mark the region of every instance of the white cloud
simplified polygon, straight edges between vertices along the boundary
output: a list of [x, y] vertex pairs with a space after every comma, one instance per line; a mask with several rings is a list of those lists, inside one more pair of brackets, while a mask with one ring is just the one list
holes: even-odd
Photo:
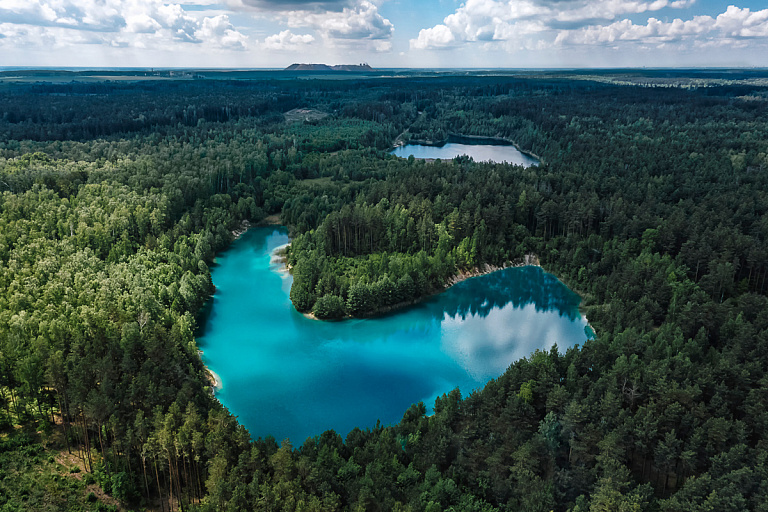
[[730, 37], [739, 38], [768, 37], [768, 8], [760, 11], [751, 12], [749, 8], [739, 8], [731, 4], [724, 13], [718, 15], [716, 22], [716, 27]]
[[571, 44], [592, 45], [611, 44], [619, 42], [636, 42], [659, 45], [684, 42], [690, 40], [694, 46], [721, 46], [729, 44], [737, 44], [736, 40], [748, 38], [768, 38], [768, 9], [752, 12], [747, 8], [742, 9], [734, 6], [729, 6], [726, 11], [715, 18], [708, 16], [696, 16], [689, 20], [675, 19], [669, 23], [650, 17], [645, 25], [636, 24], [626, 19], [605, 26], [595, 25], [574, 31], [561, 31], [556, 38], [556, 44]]
[[[39, 46], [52, 44], [57, 47], [79, 44], [103, 44], [115, 47], [158, 48], [168, 48], [179, 43], [191, 43], [207, 45], [213, 48], [244, 49], [248, 38], [234, 28], [226, 15], [208, 17], [185, 11], [180, 3], [167, 4], [160, 0], [0, 0], [0, 20], [4, 22], [3, 45], [15, 44], [35, 44], [35, 37]], [[87, 31], [99, 35], [86, 36]], [[13, 31], [8, 27], [17, 27]]]
[[454, 32], [445, 25], [440, 24], [434, 27], [420, 30], [418, 38], [410, 42], [412, 48], [419, 49], [440, 49], [455, 47], [457, 42]]
[[556, 41], [559, 45], [564, 43], [594, 45], [622, 41], [635, 41], [663, 43], [679, 40], [685, 37], [705, 34], [713, 29], [715, 20], [708, 16], [698, 16], [691, 20], [685, 21], [676, 19], [671, 22], [663, 22], [650, 17], [646, 25], [637, 25], [627, 19], [604, 26], [593, 26], [577, 31], [562, 31], [557, 37]]
[[394, 28], [391, 22], [380, 15], [375, 5], [364, 0], [356, 9], [345, 8], [340, 15], [323, 16], [319, 24], [319, 28], [333, 38], [344, 39], [385, 39], [391, 36]]
[[223, 0], [230, 8], [238, 10], [251, 10], [264, 12], [312, 11], [317, 12], [334, 11], [339, 12], [346, 7], [351, 7], [356, 3], [352, 0]]
[[132, 33], [154, 33], [160, 30], [162, 27], [159, 22], [144, 12], [126, 16], [126, 31]]
[[113, 31], [125, 25], [125, 21], [115, 7], [116, 1], [108, 2], [98, 2], [94, 0], [85, 0], [81, 2], [62, 0], [0, 0], [0, 20], [7, 23], [37, 26], [50, 26], [77, 27], [82, 30], [105, 31]]
[[219, 15], [217, 16], [204, 18], [200, 26], [195, 32], [195, 37], [198, 39], [222, 48], [238, 50], [245, 50], [247, 46], [247, 37], [235, 30], [226, 15]]
[[543, 49], [568, 45], [613, 45], [633, 43], [658, 47], [666, 44], [690, 41], [692, 46], [738, 44], [740, 40], [751, 38], [768, 38], [768, 9], [753, 12], [749, 9], [730, 5], [726, 11], [715, 18], [708, 16], [695, 16], [688, 20], [676, 19], [669, 21], [648, 17], [646, 23], [637, 23], [622, 16], [657, 12], [663, 9], [684, 9], [694, 5], [695, 0], [469, 0], [444, 19], [443, 23], [420, 31], [417, 38], [410, 40], [411, 49], [430, 50], [452, 48], [477, 42], [480, 48], [487, 50]]
[[306, 27], [314, 29], [330, 46], [339, 45], [359, 45], [375, 51], [389, 51], [391, 47], [391, 40], [394, 30], [393, 24], [379, 13], [376, 5], [367, 0], [361, 0], [351, 7], [344, 7], [340, 12], [332, 11], [319, 12], [299, 11], [292, 11], [285, 13], [286, 22], [291, 28]]
[[267, 37], [263, 45], [267, 49], [296, 51], [295, 45], [305, 45], [309, 43], [299, 39], [291, 40], [297, 29], [312, 31], [316, 35], [311, 42], [316, 42], [320, 39], [321, 46], [327, 49], [337, 48], [348, 50], [384, 52], [391, 50], [394, 27], [391, 21], [382, 16], [378, 9], [378, 4], [385, 0], [222, 0], [229, 8], [251, 13], [257, 19], [277, 20], [294, 31], [284, 35], [282, 31]]
[[554, 18], [556, 21], [575, 22], [600, 19], [605, 20], [612, 20], [619, 16], [627, 14], [639, 14], [658, 11], [665, 8], [673, 8], [680, 9], [688, 7], [694, 3], [690, 0], [679, 0], [674, 2], [667, 0], [640, 1], [636, 0], [603, 0], [584, 4], [574, 2], [573, 8], [559, 11]]
[[150, 11], [154, 18], [163, 28], [168, 30], [172, 35], [172, 37], [180, 41], [198, 43], [202, 41], [194, 35], [199, 26], [199, 22], [185, 11], [179, 4], [166, 4], [158, 6], [153, 10], [155, 12]]
[[[366, 53], [391, 51], [394, 28], [392, 22], [380, 14], [378, 6], [381, 0], [81, 0], [0, 0], [0, 23], [4, 27], [0, 33], [0, 51], [8, 55], [12, 50], [17, 59], [23, 59], [20, 48], [35, 48], [41, 52], [48, 48], [60, 49], [85, 44], [114, 48], [135, 49], [157, 54], [170, 55], [174, 53], [192, 55], [188, 50], [199, 45], [201, 51], [221, 51], [244, 50], [250, 46], [277, 52], [307, 50], [314, 57], [344, 60], [352, 56], [365, 58]], [[268, 25], [280, 27], [269, 32], [261, 44], [247, 37], [245, 30], [233, 26], [231, 11], [234, 7], [249, 14], [237, 14], [236, 20], [249, 26], [248, 18], [253, 17], [250, 29], [260, 33]], [[258, 55], [259, 63], [268, 60], [265, 55]], [[139, 52], [131, 52], [132, 59], [139, 59]], [[191, 9], [192, 4], [205, 7]]]
[[438, 49], [468, 43], [498, 43], [511, 42], [522, 47], [541, 46], [540, 38], [533, 39], [528, 36], [567, 26], [577, 28], [590, 24], [597, 20], [612, 20], [621, 15], [656, 11], [666, 8], [683, 8], [692, 5], [695, 0], [570, 0], [560, 1], [534, 0], [468, 0], [453, 13], [444, 18], [443, 24], [421, 30], [417, 38], [410, 40], [411, 49]]
[[307, 34], [294, 34], [288, 30], [284, 30], [279, 33], [266, 37], [263, 45], [265, 49], [283, 51], [298, 51], [315, 40], [314, 36]]

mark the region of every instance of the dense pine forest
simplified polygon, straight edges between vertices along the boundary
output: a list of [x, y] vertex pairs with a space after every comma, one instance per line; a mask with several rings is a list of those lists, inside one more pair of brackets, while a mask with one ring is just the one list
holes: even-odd
[[[340, 80], [258, 78], [116, 82], [0, 83], [0, 510], [311, 511], [768, 511], [768, 91], [755, 72], [649, 73], [431, 74]], [[584, 310], [598, 336], [581, 347], [530, 354], [478, 391], [457, 390], [436, 399], [432, 416], [421, 402], [410, 407], [397, 425], [352, 430], [345, 438], [330, 430], [308, 439], [278, 440], [246, 429], [215, 399], [194, 338], [201, 308], [213, 291], [209, 267], [245, 221], [255, 224], [277, 214], [294, 238], [287, 257], [295, 278], [290, 297], [297, 309], [324, 318], [370, 315], [438, 291], [457, 273], [537, 254], [543, 266], [585, 297]], [[477, 162], [464, 156], [446, 162], [396, 158], [387, 152], [396, 141], [442, 141], [452, 134], [505, 138], [543, 160], [539, 167]], [[296, 108], [315, 112], [304, 120], [283, 115]]]

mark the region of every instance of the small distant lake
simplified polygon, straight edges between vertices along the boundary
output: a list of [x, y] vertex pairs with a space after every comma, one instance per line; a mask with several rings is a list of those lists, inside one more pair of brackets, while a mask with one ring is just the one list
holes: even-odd
[[249, 430], [253, 438], [272, 435], [279, 441], [287, 437], [297, 446], [307, 438], [332, 428], [344, 437], [353, 427], [373, 427], [378, 419], [385, 425], [398, 422], [410, 405], [422, 400], [430, 409], [436, 397], [458, 387], [464, 396], [502, 374], [511, 363], [529, 355], [536, 349], [549, 350], [555, 343], [561, 351], [571, 346], [584, 343], [593, 334], [579, 308], [580, 298], [552, 275], [535, 266], [511, 268], [467, 280], [416, 305], [382, 317], [329, 322], [308, 319], [294, 309], [288, 297], [292, 279], [272, 257], [272, 250], [289, 242], [286, 229], [262, 227], [250, 230], [219, 255], [211, 273], [216, 291], [201, 322], [198, 343], [203, 352], [203, 361], [220, 377], [223, 386], [216, 396]]
[[477, 162], [489, 161], [499, 163], [505, 162], [526, 167], [539, 165], [539, 160], [518, 150], [514, 145], [491, 139], [473, 139], [461, 137], [450, 137], [448, 142], [440, 146], [434, 146], [415, 144], [407, 144], [403, 146], [399, 146], [392, 150], [392, 154], [404, 158], [411, 156], [421, 159], [438, 159], [449, 160], [462, 155], [467, 155], [471, 157]]

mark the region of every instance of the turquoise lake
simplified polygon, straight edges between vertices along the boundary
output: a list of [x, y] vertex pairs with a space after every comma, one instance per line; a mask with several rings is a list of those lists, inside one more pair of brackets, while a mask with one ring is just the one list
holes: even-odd
[[254, 438], [272, 435], [279, 441], [287, 437], [297, 446], [310, 437], [332, 428], [344, 437], [353, 427], [373, 427], [378, 419], [384, 424], [397, 423], [410, 405], [423, 400], [430, 411], [436, 397], [459, 386], [463, 397], [503, 373], [512, 362], [528, 356], [536, 349], [550, 349], [555, 342], [560, 350], [584, 342], [593, 333], [578, 308], [581, 299], [553, 276], [534, 266], [511, 268], [463, 281], [440, 294], [397, 312], [376, 318], [326, 322], [308, 319], [294, 309], [288, 298], [292, 279], [272, 257], [272, 250], [289, 242], [285, 228], [252, 228], [220, 255], [211, 272], [216, 291], [201, 320], [198, 341], [206, 365], [219, 376], [222, 386], [215, 395], [247, 427]]
[[519, 151], [513, 144], [471, 144], [455, 142], [448, 142], [441, 146], [432, 146], [416, 144], [408, 144], [399, 146], [392, 150], [392, 154], [403, 158], [407, 158], [412, 155], [416, 158], [425, 159], [452, 159], [458, 156], [465, 155], [471, 156], [477, 162], [483, 162], [488, 161], [500, 163], [507, 162], [511, 164], [522, 165], [526, 167], [540, 164], [537, 159]]

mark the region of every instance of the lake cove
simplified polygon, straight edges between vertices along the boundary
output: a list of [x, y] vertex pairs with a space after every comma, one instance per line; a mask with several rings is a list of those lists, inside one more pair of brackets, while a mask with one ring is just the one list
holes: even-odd
[[538, 349], [548, 350], [555, 342], [560, 350], [582, 343], [593, 333], [578, 308], [581, 299], [553, 276], [534, 266], [510, 268], [460, 282], [438, 295], [391, 314], [375, 318], [325, 322], [308, 319], [294, 309], [288, 297], [292, 279], [271, 252], [290, 241], [284, 228], [261, 227], [250, 230], [219, 255], [211, 273], [216, 291], [201, 320], [198, 340], [204, 363], [220, 377], [221, 387], [216, 396], [247, 427], [254, 438], [272, 435], [279, 441], [287, 437], [298, 447], [307, 438], [332, 428], [344, 437], [353, 427], [373, 427], [379, 418], [384, 425], [398, 422], [411, 404], [422, 400], [431, 410], [435, 397], [459, 387], [464, 396], [502, 374], [511, 363]]
[[476, 138], [451, 136], [446, 143], [439, 145], [406, 144], [393, 149], [391, 153], [398, 157], [407, 158], [411, 155], [419, 159], [439, 159], [448, 160], [463, 155], [467, 155], [471, 157], [477, 162], [489, 161], [498, 163], [505, 162], [512, 164], [527, 166], [539, 166], [539, 160], [532, 156], [522, 152], [510, 142], [498, 139]]

